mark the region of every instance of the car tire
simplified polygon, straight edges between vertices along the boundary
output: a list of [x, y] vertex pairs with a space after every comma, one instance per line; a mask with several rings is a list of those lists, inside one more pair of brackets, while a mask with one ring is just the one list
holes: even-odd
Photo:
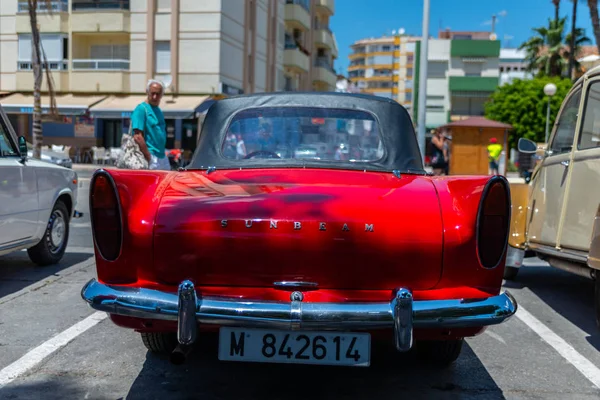
[[27, 250], [30, 260], [41, 267], [58, 263], [62, 258], [65, 252], [68, 243], [69, 235], [69, 223], [70, 219], [68, 210], [65, 204], [60, 200], [55, 203], [42, 238], [36, 245]]
[[420, 357], [433, 364], [440, 366], [447, 366], [453, 363], [460, 355], [464, 341], [464, 339], [457, 339], [453, 340], [425, 341], [417, 342], [417, 350]]
[[594, 300], [596, 323], [599, 330], [600, 330], [600, 271], [596, 271], [595, 277], [595, 281]]
[[176, 347], [178, 343], [177, 338], [175, 333], [149, 332], [142, 332], [141, 334], [142, 340], [146, 348], [150, 351], [154, 353], [165, 355], [171, 354]]
[[519, 268], [506, 266], [508, 267], [505, 267], [504, 275], [504, 279], [508, 280], [512, 280], [516, 279], [517, 276], [519, 271]]

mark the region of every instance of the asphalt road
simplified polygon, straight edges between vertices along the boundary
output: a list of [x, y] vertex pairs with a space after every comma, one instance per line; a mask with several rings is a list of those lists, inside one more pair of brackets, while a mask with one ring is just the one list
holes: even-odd
[[80, 291], [83, 284], [95, 275], [87, 202], [89, 174], [80, 173], [83, 186], [80, 190], [79, 209], [85, 213], [84, 218], [73, 222], [68, 253], [59, 265], [45, 268], [34, 267], [24, 251], [0, 257], [0, 399], [128, 399], [323, 398], [394, 398], [401, 396], [432, 399], [474, 398], [479, 399], [600, 399], [600, 331], [595, 327], [592, 302], [593, 286], [591, 281], [549, 267], [534, 258], [521, 270], [517, 281], [505, 284], [521, 306], [516, 316], [504, 324], [492, 327], [483, 334], [468, 340], [457, 363], [451, 368], [440, 370], [422, 363], [412, 354], [398, 355], [389, 347], [375, 347], [370, 368], [322, 367], [219, 362], [217, 358], [216, 337], [205, 335], [184, 366], [171, 365], [166, 359], [147, 353], [138, 334], [117, 327], [100, 313], [96, 313], [80, 300]]

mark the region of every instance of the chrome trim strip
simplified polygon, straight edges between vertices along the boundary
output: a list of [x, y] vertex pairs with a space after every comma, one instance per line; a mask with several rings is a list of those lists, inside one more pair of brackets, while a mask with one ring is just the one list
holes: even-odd
[[580, 263], [587, 263], [588, 258], [585, 252], [580, 252], [573, 250], [556, 249], [556, 248], [545, 245], [529, 242], [528, 244], [528, 248], [535, 251], [542, 253], [545, 255], [552, 256], [558, 258], [565, 258]]
[[277, 282], [273, 282], [273, 285], [277, 287], [290, 288], [300, 288], [317, 287], [318, 283], [316, 282], [298, 281], [275, 281]]
[[517, 302], [508, 292], [482, 299], [461, 299], [413, 301], [410, 290], [400, 288], [395, 298], [388, 302], [366, 303], [305, 303], [297, 296], [288, 301], [259, 301], [219, 297], [203, 297], [198, 293], [195, 308], [195, 324], [191, 313], [180, 312], [179, 303], [185, 303], [185, 311], [191, 310], [186, 291], [193, 290], [184, 280], [179, 294], [149, 289], [103, 284], [92, 278], [82, 289], [81, 296], [94, 309], [112, 314], [147, 319], [179, 321], [182, 328], [182, 340], [193, 337], [192, 325], [205, 324], [292, 330], [290, 329], [310, 330], [315, 329], [340, 331], [353, 329], [362, 330], [394, 328], [396, 346], [401, 349], [411, 349], [413, 328], [445, 328], [478, 327], [502, 323], [517, 311]]

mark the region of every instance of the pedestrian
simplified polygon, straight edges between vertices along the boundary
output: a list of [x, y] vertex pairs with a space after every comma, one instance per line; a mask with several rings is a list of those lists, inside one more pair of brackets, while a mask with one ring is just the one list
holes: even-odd
[[491, 143], [487, 147], [489, 159], [489, 174], [493, 175], [495, 174], [499, 174], [498, 166], [499, 164], [499, 160], [502, 150], [502, 145], [498, 143], [497, 139], [494, 137], [492, 137], [489, 142]]
[[166, 154], [166, 122], [162, 111], [159, 106], [164, 93], [164, 86], [160, 81], [154, 80], [149, 80], [146, 89], [147, 96], [146, 100], [140, 103], [134, 110], [131, 117], [131, 123], [134, 140], [139, 146], [142, 153], [148, 162], [149, 169], [154, 170], [172, 170]]
[[447, 163], [444, 156], [444, 140], [439, 130], [431, 130], [432, 136], [431, 142], [433, 150], [431, 161], [431, 167], [432, 165], [434, 175], [442, 175], [446, 171]]
[[445, 162], [444, 175], [449, 175], [449, 169], [451, 154], [451, 142], [452, 138], [448, 133], [446, 130], [442, 135], [443, 141], [443, 150], [444, 158]]

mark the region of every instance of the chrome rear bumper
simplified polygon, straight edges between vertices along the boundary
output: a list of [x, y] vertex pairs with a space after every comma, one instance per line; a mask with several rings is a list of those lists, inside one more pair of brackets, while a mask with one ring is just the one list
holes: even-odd
[[94, 309], [112, 314], [141, 318], [178, 321], [178, 339], [181, 344], [189, 345], [195, 341], [199, 324], [209, 324], [290, 330], [365, 330], [387, 328], [394, 328], [394, 340], [398, 351], [408, 351], [413, 345], [413, 328], [456, 328], [477, 327], [498, 324], [512, 316], [517, 311], [517, 304], [514, 298], [507, 292], [484, 299], [470, 300], [465, 299], [414, 301], [411, 291], [400, 287], [391, 302], [365, 303], [305, 303], [301, 292], [291, 292], [290, 302], [276, 301], [254, 301], [217, 297], [203, 297], [197, 293], [192, 282], [186, 280], [179, 285], [178, 293], [171, 293], [154, 290], [102, 284], [93, 279], [82, 288], [81, 297]]

